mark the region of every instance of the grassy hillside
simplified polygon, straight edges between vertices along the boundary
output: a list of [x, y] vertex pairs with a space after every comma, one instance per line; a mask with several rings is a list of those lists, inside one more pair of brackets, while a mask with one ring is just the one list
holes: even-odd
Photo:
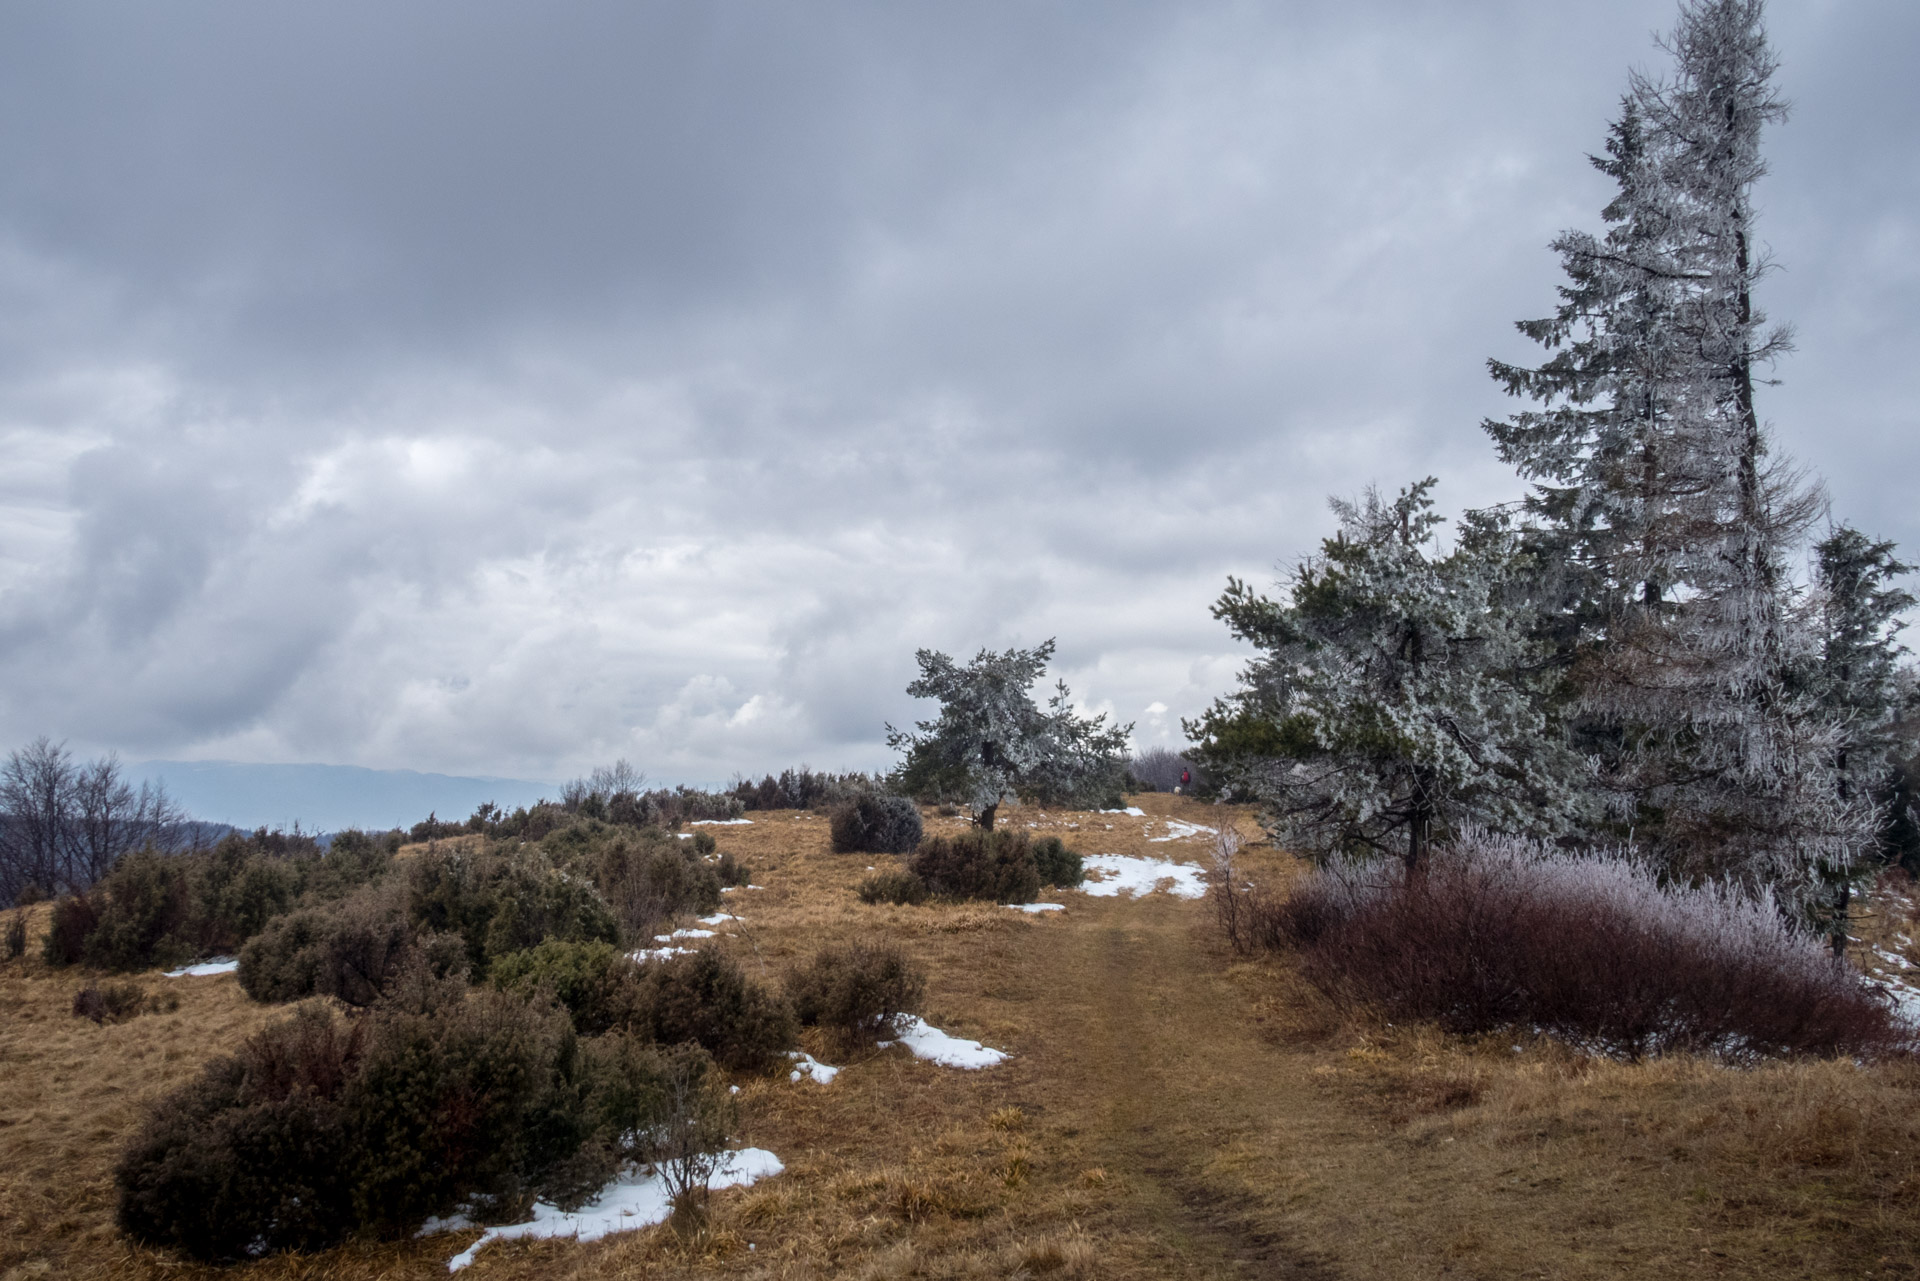
[[[1847, 1277], [1920, 1274], [1920, 1068], [1796, 1062], [1741, 1072], [1689, 1058], [1634, 1065], [1588, 1059], [1549, 1043], [1506, 1036], [1473, 1044], [1332, 1009], [1279, 962], [1238, 963], [1217, 945], [1204, 901], [1050, 894], [1066, 911], [1031, 915], [996, 906], [867, 907], [853, 889], [886, 856], [830, 854], [824, 817], [758, 811], [751, 826], [707, 828], [752, 865], [757, 888], [730, 893], [719, 945], [770, 982], [826, 942], [894, 941], [929, 972], [928, 1022], [1012, 1053], [1002, 1066], [968, 1072], [917, 1061], [896, 1047], [849, 1062], [810, 1039], [809, 1050], [847, 1069], [831, 1083], [744, 1080], [742, 1141], [777, 1152], [787, 1172], [749, 1188], [715, 1194], [712, 1238], [695, 1251], [658, 1228], [596, 1242], [492, 1243], [464, 1276], [535, 1279], [629, 1276], [846, 1277]], [[180, 1000], [177, 1009], [98, 1026], [69, 1012], [82, 972], [46, 970], [30, 957], [0, 966], [0, 1281], [34, 1277], [402, 1278], [440, 1276], [474, 1231], [217, 1269], [195, 1267], [127, 1245], [113, 1230], [112, 1164], [147, 1103], [283, 1010], [249, 1003], [231, 976], [136, 981]], [[1060, 834], [1081, 851], [1205, 860], [1205, 836], [1155, 842], [1170, 819], [1256, 831], [1249, 813], [1156, 794], [1138, 798], [1148, 817], [1005, 810], [1002, 821]], [[1890, 899], [1874, 920], [1883, 939], [1910, 923]], [[1283, 855], [1254, 851], [1276, 876], [1288, 873]], [[929, 831], [958, 830], [961, 820], [929, 817]]]

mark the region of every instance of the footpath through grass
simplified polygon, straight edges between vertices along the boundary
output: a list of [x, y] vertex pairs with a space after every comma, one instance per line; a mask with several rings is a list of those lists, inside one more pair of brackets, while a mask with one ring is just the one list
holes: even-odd
[[[1302, 987], [1285, 962], [1237, 963], [1218, 947], [1202, 901], [1057, 895], [1067, 910], [1032, 916], [993, 906], [867, 907], [853, 889], [885, 856], [830, 854], [822, 817], [755, 813], [753, 826], [716, 830], [765, 888], [728, 895], [731, 922], [712, 941], [770, 980], [829, 942], [893, 941], [928, 969], [930, 1023], [1013, 1053], [1005, 1065], [973, 1072], [937, 1067], [890, 1049], [850, 1063], [811, 1041], [807, 1048], [846, 1069], [829, 1085], [775, 1078], [745, 1082], [743, 1141], [778, 1153], [788, 1172], [751, 1188], [714, 1195], [712, 1235], [692, 1247], [654, 1229], [589, 1243], [490, 1244], [464, 1277], [550, 1281], [594, 1277], [1619, 1277], [1920, 1275], [1920, 1072], [1811, 1062], [1741, 1072], [1686, 1058], [1636, 1065], [1590, 1060], [1548, 1043], [1507, 1038], [1475, 1044], [1345, 1016]], [[112, 1230], [111, 1165], [145, 1103], [279, 1011], [248, 1003], [231, 977], [139, 981], [182, 994], [181, 1008], [100, 1027], [67, 1013], [83, 975], [16, 962], [0, 967], [0, 1281], [40, 1277], [426, 1278], [475, 1238], [471, 1231], [213, 1271], [130, 1248]], [[1002, 820], [1062, 834], [1080, 850], [1204, 860], [1204, 833], [1164, 842], [1169, 818], [1211, 826], [1227, 817], [1252, 834], [1251, 817], [1167, 796], [1142, 797], [1146, 818], [1009, 810]]]

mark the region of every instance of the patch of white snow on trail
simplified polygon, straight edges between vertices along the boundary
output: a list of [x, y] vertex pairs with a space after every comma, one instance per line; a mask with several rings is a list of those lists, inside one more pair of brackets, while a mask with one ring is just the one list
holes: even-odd
[[1882, 960], [1890, 963], [1902, 970], [1913, 968], [1913, 963], [1904, 956], [1881, 948], [1876, 946], [1872, 949], [1875, 955]]
[[697, 919], [703, 924], [710, 925], [717, 925], [727, 921], [737, 921], [742, 918], [723, 912], [716, 912], [715, 914]]
[[821, 1063], [802, 1051], [793, 1051], [788, 1055], [797, 1065], [790, 1073], [790, 1081], [797, 1082], [805, 1076], [820, 1084], [829, 1084], [842, 1069]]
[[694, 834], [689, 832], [684, 832], [680, 833], [676, 833], [677, 839], [692, 839]]
[[666, 943], [676, 939], [699, 938], [709, 938], [714, 937], [714, 931], [688, 928], [675, 929], [670, 934], [662, 934], [654, 936], [656, 942]]
[[178, 969], [164, 972], [166, 977], [198, 977], [234, 973], [238, 966], [238, 960], [230, 957], [218, 957]]
[[1895, 1016], [1911, 1028], [1920, 1029], [1920, 990], [1898, 979], [1884, 978], [1878, 981], [1869, 981], [1869, 985], [1883, 992], [1892, 1001]]
[[[1144, 857], [1103, 854], [1088, 857], [1084, 861], [1089, 880], [1080, 887], [1085, 894], [1097, 897], [1113, 897], [1125, 893], [1131, 896], [1154, 892], [1164, 880], [1173, 882], [1166, 891], [1180, 898], [1197, 899], [1206, 894], [1203, 869], [1197, 866]], [[1102, 879], [1093, 880], [1095, 873]]]
[[1035, 914], [1047, 912], [1064, 911], [1064, 905], [1056, 903], [1025, 903], [1023, 904], [1010, 904], [1004, 905], [1014, 910]]
[[765, 888], [757, 885], [748, 885], [743, 887], [733, 886], [723, 887], [721, 893], [732, 893], [739, 889], [756, 890]]
[[677, 955], [690, 955], [697, 949], [693, 949], [671, 946], [665, 946], [654, 949], [643, 949], [635, 951], [629, 954], [631, 959], [643, 963], [650, 960], [662, 960]]
[[[664, 1181], [654, 1174], [640, 1174], [608, 1184], [596, 1199], [569, 1213], [547, 1203], [535, 1203], [529, 1222], [488, 1228], [477, 1241], [448, 1262], [449, 1273], [471, 1265], [480, 1249], [495, 1240], [570, 1238], [583, 1242], [665, 1221], [672, 1209]], [[781, 1173], [785, 1166], [770, 1150], [750, 1148], [727, 1153], [708, 1186], [718, 1188], [749, 1185], [760, 1179]]]
[[692, 820], [688, 826], [713, 825], [723, 825], [727, 826], [740, 825], [752, 825], [754, 821], [743, 818], [724, 820]]
[[1122, 809], [1104, 809], [1095, 812], [1110, 814], [1122, 814], [1139, 817], [1145, 817], [1145, 811], [1135, 806], [1129, 806]]
[[[946, 1066], [967, 1069], [979, 1069], [997, 1065], [1009, 1057], [1006, 1052], [988, 1047], [979, 1042], [952, 1036], [928, 1024], [920, 1016], [899, 1016], [895, 1024], [897, 1042], [905, 1046], [918, 1058]], [[885, 1046], [896, 1042], [881, 1042]]]
[[1152, 843], [1163, 843], [1203, 834], [1214, 835], [1217, 829], [1178, 820], [1167, 820], [1168, 835], [1148, 839]]

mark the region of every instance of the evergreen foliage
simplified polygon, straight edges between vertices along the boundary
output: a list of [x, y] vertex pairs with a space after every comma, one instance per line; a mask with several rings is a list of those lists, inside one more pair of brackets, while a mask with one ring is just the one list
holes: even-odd
[[[626, 1162], [675, 1160], [684, 1155], [669, 1139], [676, 1118], [669, 1097], [675, 1081], [714, 1084], [708, 1058], [694, 1046], [658, 1051], [620, 1034], [581, 1039], [554, 1008], [495, 990], [468, 993], [460, 982], [422, 979], [362, 1016], [343, 1019], [314, 1004], [251, 1038], [236, 1055], [214, 1060], [195, 1080], [157, 1103], [116, 1169], [120, 1227], [136, 1239], [210, 1261], [234, 1261], [288, 1250], [319, 1251], [357, 1234], [404, 1239], [431, 1216], [467, 1211], [485, 1219], [520, 1213], [535, 1196], [573, 1206], [592, 1194]], [[702, 1140], [719, 1147], [727, 1135], [709, 1126]]]
[[973, 829], [950, 836], [933, 836], [924, 841], [909, 863], [910, 872], [922, 881], [931, 893], [944, 898], [981, 900], [1002, 903], [1031, 903], [1042, 883], [1027, 832]]
[[898, 854], [911, 852], [921, 840], [923, 826], [918, 807], [909, 797], [864, 793], [835, 805], [830, 816], [830, 836], [833, 850], [838, 853], [865, 852]]
[[945, 654], [923, 649], [915, 654], [922, 675], [906, 689], [913, 697], [937, 699], [941, 705], [938, 719], [916, 723], [916, 732], [887, 727], [888, 745], [907, 754], [895, 785], [909, 794], [935, 800], [960, 799], [968, 803], [981, 827], [991, 830], [998, 805], [1012, 795], [1089, 808], [1118, 803], [1127, 765], [1126, 744], [1132, 725], [1107, 727], [1104, 714], [1085, 719], [1072, 710], [1069, 691], [1062, 680], [1044, 710], [1034, 702], [1028, 690], [1042, 677], [1056, 647], [1052, 639], [1032, 650], [982, 651], [964, 667]]
[[788, 976], [787, 991], [799, 1022], [805, 1026], [820, 1026], [832, 1034], [844, 1048], [868, 1045], [892, 1033], [896, 1017], [920, 1012], [925, 992], [925, 975], [895, 946], [858, 944], [821, 949], [808, 964]]
[[1319, 856], [1391, 853], [1416, 870], [1433, 841], [1470, 824], [1558, 837], [1583, 817], [1583, 761], [1564, 743], [1548, 713], [1555, 677], [1530, 629], [1531, 618], [1506, 592], [1525, 554], [1495, 521], [1478, 521], [1449, 553], [1439, 547], [1427, 480], [1405, 489], [1390, 503], [1370, 491], [1361, 503], [1334, 502], [1341, 529], [1322, 544], [1321, 556], [1296, 568], [1285, 603], [1258, 596], [1236, 579], [1214, 609], [1236, 635], [1263, 652], [1242, 674], [1243, 689], [1188, 727], [1208, 768], [1265, 803], [1277, 842]]

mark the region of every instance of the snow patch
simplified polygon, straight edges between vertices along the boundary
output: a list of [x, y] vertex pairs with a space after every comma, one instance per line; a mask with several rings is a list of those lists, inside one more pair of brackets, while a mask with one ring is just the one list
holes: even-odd
[[677, 939], [700, 938], [709, 938], [714, 937], [715, 932], [711, 930], [680, 928], [669, 933], [654, 936], [656, 942], [666, 943]]
[[1186, 822], [1179, 820], [1165, 820], [1169, 830], [1167, 835], [1148, 839], [1152, 843], [1163, 843], [1204, 834], [1211, 835], [1218, 834], [1215, 828]]
[[737, 921], [742, 918], [723, 912], [716, 912], [715, 914], [697, 919], [704, 925], [717, 925], [729, 921]]
[[723, 887], [722, 894], [732, 893], [739, 889], [754, 890], [759, 890], [765, 888], [757, 885], [748, 885], [743, 887], [735, 886]]
[[681, 833], [676, 833], [676, 838], [683, 840], [691, 840], [694, 834], [689, 832], [683, 832]]
[[1145, 817], [1145, 811], [1135, 806], [1129, 806], [1122, 809], [1104, 809], [1095, 812], [1110, 814], [1122, 814], [1139, 817]]
[[218, 957], [181, 968], [164, 972], [166, 977], [198, 977], [234, 973], [238, 966], [238, 959], [229, 957]]
[[[1089, 879], [1081, 888], [1084, 893], [1097, 897], [1113, 897], [1125, 893], [1130, 896], [1153, 893], [1165, 880], [1173, 882], [1166, 891], [1180, 898], [1197, 899], [1205, 896], [1204, 870], [1197, 866], [1144, 857], [1103, 854], [1085, 858], [1085, 866]], [[1098, 873], [1100, 880], [1091, 879]]]
[[1035, 914], [1049, 912], [1064, 911], [1064, 905], [1056, 903], [1027, 903], [1023, 904], [1006, 904], [1010, 909]]
[[831, 1082], [841, 1069], [821, 1063], [802, 1051], [793, 1051], [788, 1055], [797, 1065], [790, 1073], [790, 1081], [799, 1082], [803, 1076], [823, 1085]]
[[[646, 1172], [608, 1184], [596, 1199], [569, 1213], [547, 1203], [534, 1203], [533, 1216], [528, 1222], [487, 1228], [477, 1242], [448, 1261], [448, 1272], [459, 1271], [473, 1262], [480, 1249], [495, 1240], [571, 1238], [583, 1242], [663, 1222], [668, 1218], [672, 1208], [664, 1181], [656, 1175]], [[715, 1188], [751, 1185], [759, 1179], [781, 1173], [785, 1166], [770, 1150], [749, 1148], [727, 1153], [708, 1186]]]
[[[945, 1066], [967, 1069], [981, 1069], [999, 1064], [1009, 1057], [1006, 1052], [988, 1047], [979, 1042], [952, 1036], [928, 1024], [918, 1016], [905, 1015], [897, 1018], [895, 1024], [896, 1042], [904, 1045], [918, 1058]], [[882, 1047], [896, 1043], [888, 1040]]]
[[644, 963], [651, 960], [661, 960], [677, 955], [691, 955], [696, 949], [685, 948], [672, 946], [664, 946], [659, 948], [637, 950], [629, 954], [630, 958], [638, 962]]
[[717, 825], [727, 826], [746, 825], [752, 825], [754, 821], [743, 818], [736, 818], [725, 820], [692, 820], [688, 826]]

